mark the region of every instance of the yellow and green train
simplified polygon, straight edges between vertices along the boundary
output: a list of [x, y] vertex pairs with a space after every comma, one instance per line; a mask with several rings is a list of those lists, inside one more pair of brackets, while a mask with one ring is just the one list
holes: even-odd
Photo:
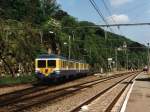
[[52, 54], [50, 55], [46, 54], [42, 54], [44, 55], [41, 55], [35, 59], [35, 71], [37, 78], [41, 80], [46, 79], [52, 79], [67, 78], [71, 76], [76, 76], [81, 74], [85, 74], [89, 72], [89, 64], [85, 63], [86, 62], [81, 62], [73, 60], [69, 60], [63, 57]]

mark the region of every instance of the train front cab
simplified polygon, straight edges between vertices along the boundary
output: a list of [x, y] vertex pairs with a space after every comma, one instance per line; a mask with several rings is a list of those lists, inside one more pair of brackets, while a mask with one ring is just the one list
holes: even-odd
[[60, 73], [59, 69], [60, 65], [60, 61], [55, 59], [54, 60], [42, 59], [36, 59], [35, 66], [36, 70], [35, 68], [35, 72], [37, 76], [37, 78], [41, 79], [45, 79], [49, 78], [47, 79], [51, 78], [51, 79], [55, 77], [59, 77], [59, 73]]

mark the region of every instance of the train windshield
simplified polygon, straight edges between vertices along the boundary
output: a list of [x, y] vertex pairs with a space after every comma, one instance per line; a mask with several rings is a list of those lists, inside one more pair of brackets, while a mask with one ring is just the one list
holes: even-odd
[[48, 67], [52, 67], [55, 68], [56, 66], [56, 60], [48, 60]]
[[46, 66], [46, 60], [38, 60], [38, 68], [45, 68]]

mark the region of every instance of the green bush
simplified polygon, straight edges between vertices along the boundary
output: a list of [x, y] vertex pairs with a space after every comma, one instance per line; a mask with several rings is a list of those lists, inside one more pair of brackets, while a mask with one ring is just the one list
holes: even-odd
[[18, 77], [14, 77], [14, 78], [10, 76], [5, 76], [7, 77], [0, 78], [0, 85], [3, 85], [7, 84], [5, 85], [10, 84], [16, 84], [25, 83], [29, 83], [35, 81], [36, 81], [36, 79], [34, 75], [35, 74], [29, 75], [31, 76], [27, 75]]

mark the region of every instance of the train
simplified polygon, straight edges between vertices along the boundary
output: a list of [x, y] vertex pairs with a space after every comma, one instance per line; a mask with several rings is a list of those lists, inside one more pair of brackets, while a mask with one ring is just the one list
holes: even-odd
[[143, 71], [148, 72], [149, 71], [148, 66], [145, 66], [143, 69]]
[[35, 74], [37, 78], [41, 81], [48, 80], [54, 80], [67, 78], [77, 76], [83, 74], [87, 74], [89, 71], [90, 67], [88, 63], [81, 61], [74, 60], [70, 60], [62, 56], [60, 56], [53, 54], [41, 54], [43, 55], [39, 55], [35, 60]]

